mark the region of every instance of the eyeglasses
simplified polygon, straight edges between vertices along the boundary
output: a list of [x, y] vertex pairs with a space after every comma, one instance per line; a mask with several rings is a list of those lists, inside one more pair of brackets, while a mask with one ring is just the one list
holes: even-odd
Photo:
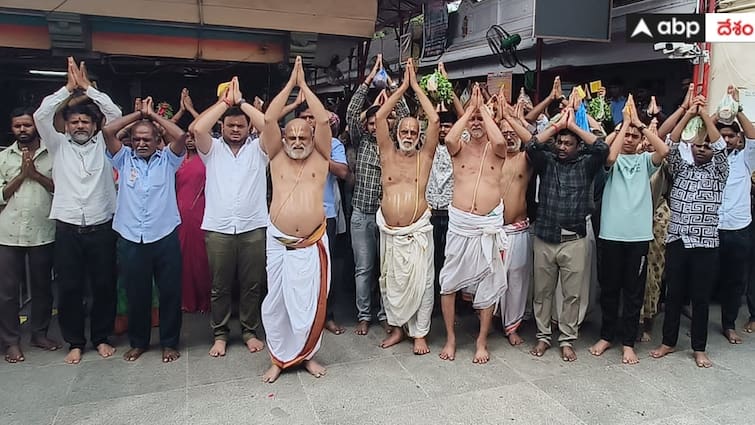
[[300, 118], [306, 120], [313, 120], [315, 119], [314, 115], [300, 115]]

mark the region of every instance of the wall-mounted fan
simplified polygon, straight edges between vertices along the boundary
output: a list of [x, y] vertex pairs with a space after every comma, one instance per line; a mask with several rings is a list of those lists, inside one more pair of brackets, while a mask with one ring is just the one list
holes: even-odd
[[521, 37], [517, 34], [510, 34], [499, 25], [492, 25], [486, 33], [486, 38], [491, 51], [498, 57], [500, 64], [506, 68], [514, 68], [517, 64], [529, 72], [530, 70], [527, 66], [520, 62], [517, 56], [517, 47], [522, 41]]

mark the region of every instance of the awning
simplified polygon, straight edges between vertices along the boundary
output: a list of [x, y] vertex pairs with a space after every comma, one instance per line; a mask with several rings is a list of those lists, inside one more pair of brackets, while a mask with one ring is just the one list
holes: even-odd
[[369, 37], [373, 35], [377, 18], [377, 0], [284, 0], [143, 0], [109, 1], [70, 0], [62, 2], [58, 0], [6, 0], [1, 3], [3, 7], [47, 12], [74, 13], [98, 16], [233, 27], [305, 32], [361, 37]]

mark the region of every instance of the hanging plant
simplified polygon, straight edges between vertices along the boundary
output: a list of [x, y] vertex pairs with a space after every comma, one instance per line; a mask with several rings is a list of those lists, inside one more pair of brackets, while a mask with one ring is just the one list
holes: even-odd
[[420, 86], [425, 93], [436, 103], [450, 103], [453, 99], [453, 87], [450, 81], [437, 70], [431, 74], [423, 76], [420, 80]]

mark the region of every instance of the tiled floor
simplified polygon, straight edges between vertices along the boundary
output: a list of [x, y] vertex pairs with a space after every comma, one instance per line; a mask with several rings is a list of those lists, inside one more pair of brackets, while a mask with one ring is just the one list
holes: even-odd
[[[126, 340], [118, 340], [118, 355], [106, 360], [89, 351], [80, 366], [62, 365], [62, 354], [26, 349], [26, 362], [16, 365], [0, 364], [0, 424], [99, 424], [512, 424], [755, 424], [755, 336], [746, 336], [744, 345], [731, 346], [719, 335], [717, 324], [710, 324], [709, 352], [716, 366], [705, 371], [695, 367], [688, 349], [659, 360], [649, 359], [648, 352], [658, 341], [637, 345], [643, 360], [636, 366], [621, 365], [619, 350], [610, 350], [598, 359], [586, 351], [598, 332], [594, 324], [584, 325], [577, 349], [579, 360], [572, 364], [563, 363], [554, 349], [538, 360], [527, 353], [535, 333], [531, 322], [523, 330], [527, 344], [512, 348], [498, 333], [491, 337], [491, 362], [486, 365], [472, 365], [473, 333], [476, 326], [475, 316], [463, 316], [457, 358], [454, 362], [442, 361], [436, 356], [442, 346], [444, 333], [440, 317], [435, 317], [430, 338], [432, 354], [420, 357], [412, 354], [408, 342], [386, 350], [377, 347], [384, 332], [375, 327], [367, 337], [355, 336], [351, 330], [342, 336], [325, 335], [318, 359], [329, 368], [327, 377], [316, 379], [301, 371], [285, 372], [276, 384], [264, 385], [259, 378], [269, 364], [267, 354], [249, 354], [234, 340], [225, 359], [208, 358], [209, 334], [206, 315], [185, 315], [182, 359], [172, 364], [161, 364], [158, 350], [150, 352], [136, 363], [127, 363], [119, 356], [126, 350]], [[680, 349], [690, 346], [685, 319], [679, 343]], [[718, 309], [713, 307], [710, 318], [718, 317]]]

